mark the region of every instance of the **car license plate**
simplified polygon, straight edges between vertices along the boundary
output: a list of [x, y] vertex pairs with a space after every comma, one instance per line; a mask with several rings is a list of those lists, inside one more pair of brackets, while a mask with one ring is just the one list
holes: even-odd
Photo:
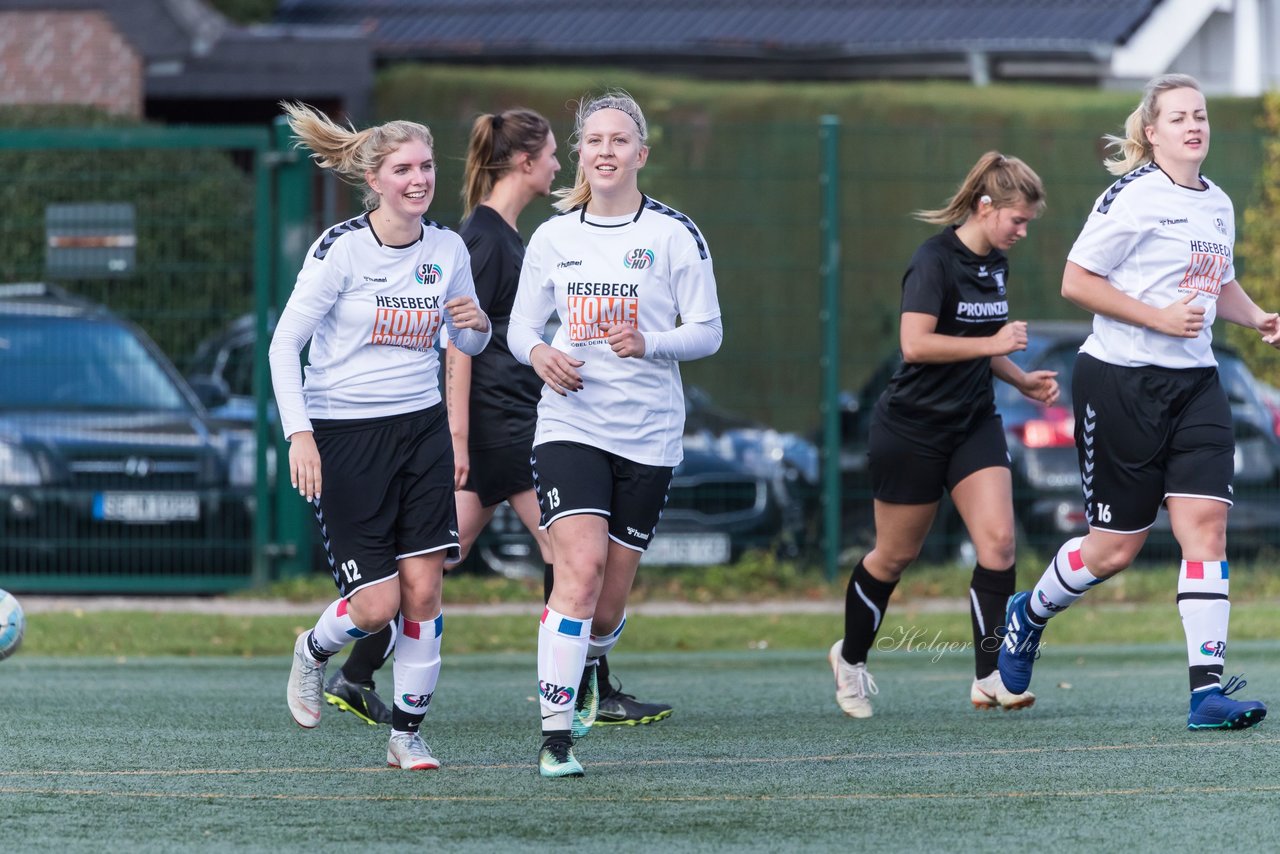
[[164, 523], [178, 521], [198, 521], [200, 514], [199, 496], [193, 493], [156, 493], [108, 492], [95, 495], [93, 517], [98, 520], [137, 523]]
[[727, 563], [731, 554], [729, 535], [721, 533], [699, 534], [674, 534], [664, 535], [659, 532], [643, 555], [641, 563], [653, 565], [707, 565]]

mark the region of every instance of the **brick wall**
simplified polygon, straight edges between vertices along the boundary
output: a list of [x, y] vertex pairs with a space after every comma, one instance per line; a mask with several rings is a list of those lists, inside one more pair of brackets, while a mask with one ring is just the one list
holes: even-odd
[[143, 104], [142, 60], [104, 13], [92, 11], [73, 12], [0, 12], [0, 104], [88, 104], [115, 113], [141, 117]]

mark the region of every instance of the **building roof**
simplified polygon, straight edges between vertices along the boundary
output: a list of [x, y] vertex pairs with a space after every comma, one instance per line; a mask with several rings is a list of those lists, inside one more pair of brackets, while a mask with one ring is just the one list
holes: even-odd
[[54, 12], [102, 11], [143, 60], [144, 96], [148, 102], [185, 100], [230, 102], [247, 99], [265, 99], [268, 103], [286, 97], [324, 101], [341, 106], [355, 116], [367, 110], [373, 72], [372, 43], [358, 27], [293, 25], [237, 26], [200, 0], [0, 0], [0, 11]]
[[653, 0], [632, 4], [602, 4], [593, 0], [365, 0], [281, 0], [276, 17], [279, 22], [360, 26], [369, 32], [378, 59], [520, 61], [595, 62], [644, 57], [653, 62], [696, 61], [704, 65], [728, 62], [844, 65], [850, 67], [897, 57], [926, 62], [978, 52], [1024, 55], [1074, 56], [1086, 62], [1102, 59], [1131, 36], [1158, 4], [1158, 0], [913, 0], [705, 0]]

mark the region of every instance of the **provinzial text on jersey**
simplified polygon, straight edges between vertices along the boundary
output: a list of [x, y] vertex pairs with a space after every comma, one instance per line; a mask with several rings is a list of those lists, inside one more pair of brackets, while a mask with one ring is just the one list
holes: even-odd
[[991, 302], [961, 302], [957, 304], [956, 314], [957, 318], [987, 318], [1008, 316], [1008, 305], [1006, 300]]

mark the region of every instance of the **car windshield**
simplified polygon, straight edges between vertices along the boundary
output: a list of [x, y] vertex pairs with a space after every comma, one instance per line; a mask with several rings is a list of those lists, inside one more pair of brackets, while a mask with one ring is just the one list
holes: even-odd
[[145, 345], [125, 326], [84, 318], [7, 315], [0, 318], [0, 408], [10, 410], [187, 410], [191, 405]]

